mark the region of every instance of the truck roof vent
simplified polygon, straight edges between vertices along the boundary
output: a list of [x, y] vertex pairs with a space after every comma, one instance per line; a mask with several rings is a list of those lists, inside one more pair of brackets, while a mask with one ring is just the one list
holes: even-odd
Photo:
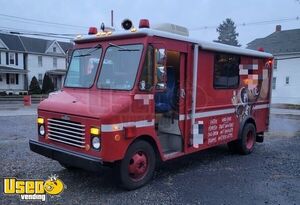
[[177, 25], [169, 23], [162, 23], [164, 24], [159, 24], [155, 25], [152, 27], [153, 29], [167, 32], [176, 34], [184, 36], [189, 36], [189, 32], [187, 28], [182, 26]]

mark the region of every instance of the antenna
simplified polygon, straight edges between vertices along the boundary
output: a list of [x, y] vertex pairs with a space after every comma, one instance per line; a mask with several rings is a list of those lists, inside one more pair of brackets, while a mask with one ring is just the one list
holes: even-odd
[[111, 10], [111, 26], [113, 29], [114, 25], [114, 12], [115, 11]]

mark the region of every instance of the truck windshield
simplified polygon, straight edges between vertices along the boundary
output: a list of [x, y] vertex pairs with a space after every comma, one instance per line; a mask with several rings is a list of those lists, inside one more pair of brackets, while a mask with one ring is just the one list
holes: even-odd
[[110, 47], [107, 48], [104, 58], [101, 70], [97, 84], [98, 88], [106, 89], [127, 90], [132, 90], [135, 80], [143, 48], [143, 45], [139, 44], [135, 45], [124, 45], [120, 46], [118, 45], [110, 44]]
[[67, 75], [65, 81], [65, 87], [90, 88], [93, 84], [94, 80], [99, 62], [101, 56], [102, 50], [102, 49], [99, 44], [96, 47], [79, 49], [74, 50], [71, 60]]

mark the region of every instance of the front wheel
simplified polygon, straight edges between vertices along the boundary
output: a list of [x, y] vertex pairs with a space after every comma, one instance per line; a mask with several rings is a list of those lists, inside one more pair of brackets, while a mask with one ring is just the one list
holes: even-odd
[[132, 144], [127, 151], [124, 159], [120, 162], [118, 166], [118, 170], [121, 182], [123, 187], [129, 190], [132, 190], [140, 187], [146, 184], [153, 176], [155, 168], [155, 153], [152, 146], [148, 142], [144, 141], [137, 141]]

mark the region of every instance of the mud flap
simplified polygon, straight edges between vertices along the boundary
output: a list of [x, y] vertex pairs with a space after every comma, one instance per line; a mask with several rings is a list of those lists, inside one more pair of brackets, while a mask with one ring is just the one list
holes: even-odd
[[264, 135], [262, 133], [258, 133], [256, 137], [256, 142], [261, 143], [263, 143], [264, 139]]

